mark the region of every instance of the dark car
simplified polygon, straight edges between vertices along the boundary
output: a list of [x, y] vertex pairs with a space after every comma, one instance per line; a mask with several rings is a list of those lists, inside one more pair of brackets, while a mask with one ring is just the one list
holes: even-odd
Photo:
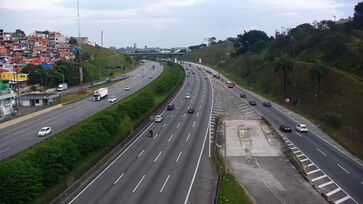
[[242, 93], [240, 95], [241, 98], [246, 98], [246, 94]]
[[271, 107], [271, 103], [269, 102], [263, 102], [263, 106], [267, 107]]
[[292, 130], [290, 125], [286, 124], [282, 124], [281, 126], [280, 124], [280, 130], [282, 130], [284, 132], [291, 132]]
[[194, 113], [194, 108], [189, 108], [187, 112], [190, 114]]
[[167, 106], [167, 110], [173, 110], [174, 108], [174, 104], [168, 104]]
[[254, 106], [256, 106], [257, 105], [255, 101], [251, 100], [249, 101], [249, 105]]

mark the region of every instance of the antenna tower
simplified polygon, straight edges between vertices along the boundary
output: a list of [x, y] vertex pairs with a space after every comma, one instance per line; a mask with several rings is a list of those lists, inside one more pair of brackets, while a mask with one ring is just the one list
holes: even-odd
[[[83, 82], [83, 70], [82, 66], [81, 49], [81, 42], [79, 42], [78, 55], [79, 72], [80, 76], [80, 92], [83, 92], [84, 91]], [[78, 28], [78, 40], [81, 41], [80, 27], [79, 6], [79, 1], [77, 1], [77, 12]]]

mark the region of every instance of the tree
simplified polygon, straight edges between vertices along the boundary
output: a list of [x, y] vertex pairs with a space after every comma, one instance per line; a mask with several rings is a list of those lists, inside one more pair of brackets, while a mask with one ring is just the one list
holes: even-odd
[[293, 61], [289, 55], [283, 54], [282, 56], [276, 59], [274, 69], [275, 73], [282, 74], [283, 78], [283, 85], [284, 97], [288, 96], [287, 95], [287, 86], [288, 78], [289, 74], [293, 72], [294, 66]]
[[310, 70], [309, 69], [309, 73], [312, 79], [316, 81], [317, 87], [317, 95], [320, 95], [320, 89], [322, 81], [327, 78], [328, 74], [328, 67], [324, 64], [320, 62], [317, 62], [314, 67]]
[[244, 34], [239, 34], [237, 38], [237, 41], [238, 42], [234, 43], [234, 47], [236, 50], [236, 55], [243, 54], [249, 51], [249, 47], [254, 45], [257, 42], [261, 43], [260, 44], [265, 42], [269, 39], [266, 33], [262, 31], [256, 30], [252, 30], [247, 32], [245, 31], [244, 30]]
[[355, 11], [353, 21], [353, 23], [356, 28], [363, 29], [363, 2], [361, 2], [357, 4], [354, 9]]
[[77, 46], [75, 45], [78, 45], [78, 42], [76, 38], [72, 37], [71, 36], [68, 42], [69, 44]]
[[216, 42], [216, 37], [210, 37], [212, 38], [208, 38], [208, 44], [211, 45], [215, 44]]

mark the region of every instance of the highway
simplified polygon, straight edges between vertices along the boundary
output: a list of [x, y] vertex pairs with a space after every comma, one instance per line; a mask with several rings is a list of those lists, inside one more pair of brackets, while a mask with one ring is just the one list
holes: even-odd
[[[256, 100], [257, 105], [252, 107], [272, 124], [277, 130], [281, 124], [289, 124], [294, 130], [290, 133], [283, 133], [295, 146], [299, 148], [304, 155], [311, 161], [310, 165], [317, 165], [316, 175], [320, 175], [313, 179], [314, 182], [329, 178], [334, 181], [337, 187], [332, 187], [327, 194], [336, 203], [363, 203], [363, 166], [357, 159], [342, 151], [322, 137], [323, 136], [311, 130], [317, 128], [308, 125], [309, 132], [305, 133], [300, 133], [295, 130], [295, 125], [299, 123], [304, 123], [292, 117], [281, 109], [277, 104], [272, 103], [272, 107], [265, 107], [261, 104], [267, 100], [256, 94], [238, 86], [233, 87], [235, 88], [229, 89], [239, 96], [240, 93], [245, 93], [247, 97], [240, 100], [246, 100], [247, 103], [250, 100]], [[327, 187], [332, 184], [329, 182], [321, 182], [319, 188]], [[219, 74], [218, 72], [202, 65], [196, 65], [214, 73]], [[223, 82], [219, 79], [212, 79], [225, 85], [226, 79], [224, 78]], [[314, 173], [311, 174], [313, 177]]]
[[[171, 102], [175, 105], [175, 109], [170, 111], [164, 110], [162, 112], [164, 119], [161, 123], [153, 123], [148, 126], [144, 132], [140, 133], [134, 141], [108, 166], [77, 195], [73, 198], [71, 198], [69, 203], [86, 203], [90, 204], [95, 203], [139, 203], [171, 204], [186, 203], [198, 168], [202, 152], [208, 138], [208, 130], [212, 106], [212, 86], [209, 78], [206, 78], [206, 73], [193, 68], [194, 74], [190, 73], [179, 92]], [[188, 108], [194, 108], [195, 112], [191, 114], [187, 113]], [[185, 98], [185, 94], [191, 94], [190, 100]], [[149, 130], [153, 130], [153, 136], [149, 138]]]
[[[41, 115], [32, 119], [4, 128], [0, 129], [0, 161], [27, 148], [37, 143], [78, 123], [83, 120], [108, 107], [113, 104], [109, 103], [106, 99], [94, 103], [92, 95], [79, 101], [66, 105], [63, 107]], [[156, 78], [161, 74], [163, 69], [161, 65], [155, 62], [147, 62], [128, 74], [134, 76], [115, 84], [109, 87], [109, 96], [115, 95], [118, 101], [130, 95], [139, 89], [143, 87]], [[52, 134], [45, 137], [38, 137], [37, 134], [40, 129], [46, 126], [50, 126], [52, 129]], [[127, 91], [124, 91], [124, 87], [129, 86], [131, 90]], [[155, 70], [152, 69], [152, 65], [155, 65]]]

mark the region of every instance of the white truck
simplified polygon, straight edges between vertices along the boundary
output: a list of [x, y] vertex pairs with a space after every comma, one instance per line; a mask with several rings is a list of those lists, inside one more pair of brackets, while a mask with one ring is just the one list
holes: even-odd
[[101, 88], [96, 90], [95, 90], [93, 95], [94, 99], [94, 101], [99, 101], [107, 97], [108, 95], [108, 88]]
[[62, 83], [58, 85], [57, 91], [63, 91], [68, 89], [67, 83]]

